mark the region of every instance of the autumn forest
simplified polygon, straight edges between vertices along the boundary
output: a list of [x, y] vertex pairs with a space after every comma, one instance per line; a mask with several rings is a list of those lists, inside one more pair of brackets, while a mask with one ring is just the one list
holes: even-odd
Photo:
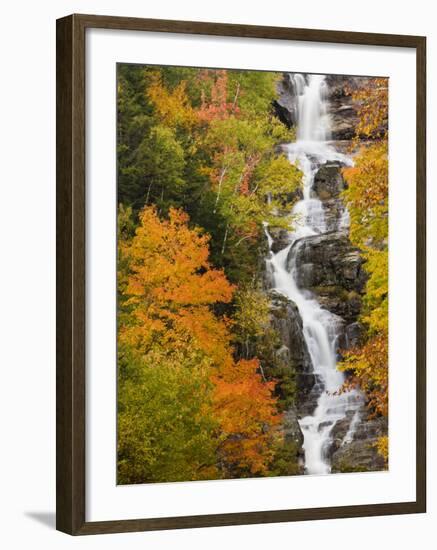
[[245, 71], [117, 64], [118, 305], [118, 350], [117, 483], [127, 484], [383, 470], [388, 467], [388, 85], [387, 79]]

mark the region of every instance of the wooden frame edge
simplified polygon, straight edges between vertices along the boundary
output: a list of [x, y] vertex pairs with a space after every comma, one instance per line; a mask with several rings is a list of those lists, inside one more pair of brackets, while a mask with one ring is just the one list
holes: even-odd
[[427, 281], [426, 272], [426, 190], [426, 107], [427, 103], [426, 74], [426, 37], [416, 37], [416, 172], [416, 228], [417, 232], [416, 285], [417, 314], [416, 325], [416, 498], [420, 512], [426, 512], [427, 498], [426, 473], [427, 469], [426, 442], [426, 429], [427, 425], [426, 416], [427, 399], [426, 386], [426, 285]]
[[71, 16], [57, 21], [56, 43], [57, 49], [57, 103], [56, 107], [57, 123], [56, 171], [57, 185], [56, 213], [57, 227], [57, 293], [56, 297], [57, 317], [57, 334], [56, 405], [57, 409], [56, 430], [56, 492], [57, 500], [56, 529], [71, 534], [77, 534], [85, 522], [85, 103], [85, 63], [83, 34], [77, 17]]
[[[57, 50], [57, 110], [56, 178], [57, 182], [56, 218], [57, 228], [57, 306], [56, 445], [56, 494], [57, 500], [56, 529], [71, 535], [115, 533], [139, 531], [286, 522], [416, 513], [424, 513], [426, 509], [426, 247], [426, 37], [382, 34], [211, 23], [74, 14], [57, 20], [56, 46]], [[119, 29], [243, 37], [416, 48], [417, 116], [417, 314], [416, 501], [399, 503], [207, 515], [91, 522], [85, 521], [85, 293], [85, 28]]]

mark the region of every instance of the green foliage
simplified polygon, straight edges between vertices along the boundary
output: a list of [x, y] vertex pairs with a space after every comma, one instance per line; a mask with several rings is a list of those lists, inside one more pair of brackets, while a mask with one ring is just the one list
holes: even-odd
[[300, 448], [298, 444], [293, 441], [285, 440], [279, 442], [275, 450], [275, 454], [269, 469], [269, 476], [286, 476], [297, 475], [301, 473], [298, 460], [299, 460], [299, 456]]
[[294, 135], [273, 114], [272, 107], [278, 73], [212, 70], [172, 67], [151, 67], [120, 65], [118, 69], [118, 195], [120, 203], [132, 207], [135, 216], [145, 204], [155, 204], [164, 215], [171, 206], [182, 206], [194, 223], [203, 227], [211, 234], [211, 250], [213, 262], [224, 269], [231, 281], [248, 280], [256, 268], [262, 232], [261, 223], [266, 220], [273, 226], [286, 223], [275, 214], [280, 196], [294, 191], [301, 183], [301, 173], [282, 155], [274, 152], [278, 143], [294, 140]]
[[118, 428], [118, 484], [124, 484], [209, 479], [217, 476], [214, 433], [218, 428], [212, 414], [212, 385], [209, 378], [208, 363], [205, 358], [197, 352], [186, 349], [167, 353], [162, 350], [152, 350], [143, 356], [123, 348], [119, 351]]
[[232, 318], [235, 325], [235, 330], [236, 340], [245, 348], [246, 358], [249, 358], [251, 346], [262, 337], [269, 326], [269, 316], [270, 303], [267, 297], [262, 291], [257, 288], [251, 287], [240, 288], [235, 294], [234, 299], [236, 311]]
[[270, 112], [272, 102], [276, 96], [275, 85], [281, 74], [276, 73], [257, 71], [242, 71], [237, 70], [233, 71], [228, 71], [229, 85], [228, 100], [234, 99], [238, 92], [238, 105], [241, 111], [248, 115], [256, 116], [260, 113], [266, 113]]
[[131, 158], [129, 166], [120, 168], [120, 192], [127, 202], [137, 209], [151, 202], [164, 209], [168, 209], [168, 205], [178, 204], [183, 185], [183, 175], [185, 164], [184, 151], [171, 128], [159, 126], [153, 127], [148, 134], [144, 136]]

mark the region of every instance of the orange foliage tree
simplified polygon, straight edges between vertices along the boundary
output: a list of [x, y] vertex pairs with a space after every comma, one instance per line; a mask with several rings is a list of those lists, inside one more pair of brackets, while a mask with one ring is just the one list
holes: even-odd
[[227, 465], [227, 469], [234, 474], [236, 469], [240, 475], [248, 472], [253, 475], [265, 475], [268, 471], [268, 466], [274, 456], [274, 445], [282, 436], [277, 429], [282, 417], [278, 414], [272, 394], [275, 386], [275, 382], [264, 382], [259, 372], [259, 363], [257, 359], [245, 360], [241, 359], [238, 363], [225, 365], [214, 375], [213, 380], [216, 387], [214, 399], [215, 403], [215, 416], [219, 419], [222, 432], [222, 442], [219, 448], [220, 459]]
[[200, 80], [210, 88], [208, 98], [204, 87], [201, 93], [201, 105], [197, 112], [198, 120], [208, 123], [214, 120], [225, 119], [232, 113], [238, 113], [239, 109], [237, 104], [238, 90], [233, 101], [228, 101], [228, 71], [224, 70], [217, 70], [213, 71], [205, 70], [200, 73]]
[[213, 269], [208, 262], [208, 235], [202, 235], [198, 229], [191, 229], [187, 226], [188, 216], [180, 210], [170, 209], [168, 220], [160, 220], [154, 207], [147, 207], [140, 213], [140, 224], [132, 241], [122, 245], [121, 256], [126, 258], [129, 266], [129, 272], [124, 278], [124, 286], [125, 306], [128, 310], [128, 319], [120, 328], [120, 341], [145, 350], [150, 343], [158, 338], [162, 344], [178, 344], [193, 335], [198, 348], [207, 353], [219, 364], [227, 353], [225, 342], [228, 337], [226, 323], [215, 316], [209, 306], [218, 302], [228, 302], [232, 299], [233, 289], [222, 271]]
[[[195, 353], [209, 371], [209, 378], [212, 384], [211, 406], [219, 427], [211, 436], [216, 439], [218, 464], [223, 476], [227, 477], [236, 470], [242, 475], [264, 474], [273, 455], [273, 447], [280, 436], [277, 427], [280, 421], [273, 392], [273, 384], [264, 382], [260, 374], [257, 360], [234, 362], [228, 319], [215, 315], [213, 305], [230, 302], [235, 288], [227, 280], [223, 272], [212, 267], [209, 262], [208, 236], [188, 226], [188, 215], [177, 209], [170, 209], [168, 219], [160, 219], [154, 207], [147, 207], [141, 213], [134, 238], [121, 241], [119, 254], [121, 270], [119, 277], [121, 295], [119, 321], [119, 347], [144, 358], [159, 348], [167, 358], [173, 354], [178, 357]], [[205, 410], [205, 414], [211, 414], [211, 409]], [[158, 362], [155, 368], [161, 368]]]

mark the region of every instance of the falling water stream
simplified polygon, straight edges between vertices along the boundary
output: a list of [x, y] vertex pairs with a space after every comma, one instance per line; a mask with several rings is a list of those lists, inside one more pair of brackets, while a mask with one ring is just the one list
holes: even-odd
[[[314, 412], [299, 421], [304, 438], [305, 474], [328, 474], [331, 470], [329, 451], [332, 429], [338, 421], [348, 416], [352, 419], [343, 442], [350, 442], [359, 419], [359, 409], [363, 397], [356, 391], [337, 393], [344, 381], [344, 375], [336, 369], [337, 357], [337, 341], [342, 325], [342, 319], [321, 307], [312, 293], [298, 286], [297, 277], [298, 266], [296, 262], [299, 249], [308, 237], [327, 233], [327, 227], [323, 204], [314, 194], [312, 190], [315, 175], [321, 165], [329, 161], [335, 161], [351, 166], [351, 159], [337, 151], [329, 141], [329, 118], [325, 96], [326, 84], [324, 75], [306, 75], [295, 74], [290, 76], [294, 90], [297, 109], [297, 141], [286, 146], [290, 162], [297, 163], [303, 173], [303, 198], [293, 206], [294, 231], [289, 234], [290, 244], [275, 254], [271, 249], [272, 239], [266, 225], [265, 229], [270, 249], [267, 262], [273, 275], [274, 288], [294, 302], [297, 306], [303, 323], [303, 334], [311, 359], [319, 396]], [[338, 230], [348, 225], [348, 214], [346, 209], [340, 219]]]

